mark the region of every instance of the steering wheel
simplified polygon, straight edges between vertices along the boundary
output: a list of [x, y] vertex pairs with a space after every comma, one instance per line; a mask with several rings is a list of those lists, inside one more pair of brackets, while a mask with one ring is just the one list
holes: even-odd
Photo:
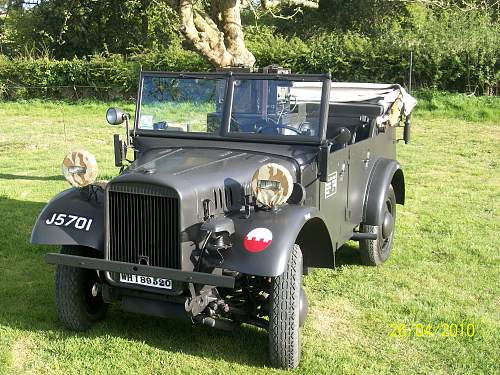
[[238, 120], [232, 115], [231, 114], [230, 123], [230, 131], [235, 132], [240, 132], [242, 128], [242, 127]]
[[302, 133], [297, 129], [290, 126], [284, 125], [275, 124], [269, 125], [266, 122], [266, 125], [261, 127], [258, 129], [257, 129], [256, 133], [259, 134], [263, 133], [266, 129], [271, 129], [276, 131], [281, 128], [281, 129], [285, 129], [290, 130], [294, 132], [298, 135], [302, 135]]

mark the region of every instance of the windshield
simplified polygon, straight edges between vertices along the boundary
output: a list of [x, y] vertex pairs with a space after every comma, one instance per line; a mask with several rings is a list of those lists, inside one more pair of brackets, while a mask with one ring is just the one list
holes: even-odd
[[143, 79], [140, 109], [136, 126], [140, 130], [205, 134], [221, 137], [268, 138], [285, 138], [305, 140], [318, 140], [320, 132], [320, 113], [323, 82], [315, 80], [311, 82], [294, 80], [285, 78], [265, 79], [255, 79], [248, 75], [233, 78], [232, 105], [228, 123], [224, 124], [225, 97], [228, 91], [228, 80], [222, 76], [206, 77], [187, 77], [149, 76], [145, 75]]
[[143, 82], [141, 107], [138, 125], [138, 129], [145, 130], [175, 131], [201, 133], [218, 134], [222, 123], [222, 105], [224, 101], [226, 79], [185, 78], [173, 77], [149, 77], [145, 76]]
[[322, 83], [314, 84], [315, 94], [311, 97], [305, 89], [303, 82], [285, 80], [241, 79], [234, 82], [234, 90], [230, 129], [230, 133], [260, 134], [270, 136], [290, 136], [317, 137], [319, 133], [320, 103]]

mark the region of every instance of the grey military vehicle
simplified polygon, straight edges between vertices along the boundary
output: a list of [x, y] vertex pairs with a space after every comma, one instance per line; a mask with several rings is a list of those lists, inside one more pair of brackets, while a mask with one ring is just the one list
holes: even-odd
[[46, 261], [56, 265], [56, 301], [61, 322], [75, 330], [86, 330], [105, 315], [109, 303], [120, 303], [124, 311], [163, 317], [185, 317], [194, 323], [230, 330], [245, 322], [268, 330], [270, 359], [273, 366], [289, 369], [299, 365], [301, 330], [306, 319], [308, 302], [302, 283], [303, 276], [312, 268], [334, 268], [337, 249], [350, 240], [359, 241], [361, 258], [366, 265], [377, 266], [387, 260], [393, 246], [397, 205], [405, 202], [405, 183], [403, 171], [396, 158], [397, 128], [402, 127], [403, 139], [408, 143], [410, 135], [410, 115], [416, 101], [399, 85], [334, 83], [328, 74], [301, 75], [269, 70], [265, 73], [220, 72], [216, 73], [181, 73], [141, 72], [135, 118], [117, 108], [108, 109], [107, 120], [112, 125], [126, 124], [126, 138], [115, 135], [115, 164], [121, 168], [118, 176], [107, 182], [96, 182], [97, 166], [95, 158], [85, 150], [74, 150], [63, 161], [63, 173], [72, 187], [60, 193], [43, 209], [33, 229], [32, 243], [61, 245], [60, 253], [47, 254]]

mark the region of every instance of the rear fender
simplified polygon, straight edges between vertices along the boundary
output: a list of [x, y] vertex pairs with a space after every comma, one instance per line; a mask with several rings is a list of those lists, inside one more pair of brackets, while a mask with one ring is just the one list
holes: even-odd
[[392, 183], [393, 186], [397, 204], [404, 204], [405, 196], [405, 188], [404, 175], [400, 165], [396, 160], [382, 158], [377, 160], [371, 175], [364, 207], [364, 223], [370, 225], [381, 225], [383, 220], [381, 216], [383, 206], [386, 198], [387, 190]]
[[251, 275], [273, 277], [281, 275], [284, 271], [290, 255], [290, 251], [306, 223], [316, 219], [322, 223], [323, 219], [317, 208], [291, 205], [286, 205], [275, 211], [261, 211], [253, 212], [248, 219], [241, 214], [229, 216], [234, 221], [235, 232], [231, 237], [233, 246], [229, 253], [225, 255], [221, 268], [228, 269]]
[[38, 244], [63, 245], [79, 245], [93, 248], [100, 251], [104, 251], [104, 192], [100, 189], [96, 188], [92, 194], [89, 194], [88, 190], [72, 188], [60, 193], [46, 205], [38, 217], [32, 232], [31, 239], [31, 243]]

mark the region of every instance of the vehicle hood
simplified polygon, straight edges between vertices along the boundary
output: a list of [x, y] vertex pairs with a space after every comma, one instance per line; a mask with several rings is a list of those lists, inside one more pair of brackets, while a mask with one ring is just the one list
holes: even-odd
[[202, 203], [205, 199], [209, 199], [213, 202], [212, 209], [218, 212], [226, 212], [240, 209], [243, 196], [250, 193], [251, 180], [256, 170], [261, 166], [268, 163], [279, 163], [289, 170], [295, 182], [297, 174], [298, 166], [291, 158], [238, 150], [178, 147], [172, 148], [152, 149], [140, 154], [135, 162], [122, 174], [113, 180], [110, 184], [131, 182], [151, 184], [170, 187], [176, 191], [182, 202], [183, 213], [187, 214], [186, 210], [192, 210], [199, 220], [203, 216]]

